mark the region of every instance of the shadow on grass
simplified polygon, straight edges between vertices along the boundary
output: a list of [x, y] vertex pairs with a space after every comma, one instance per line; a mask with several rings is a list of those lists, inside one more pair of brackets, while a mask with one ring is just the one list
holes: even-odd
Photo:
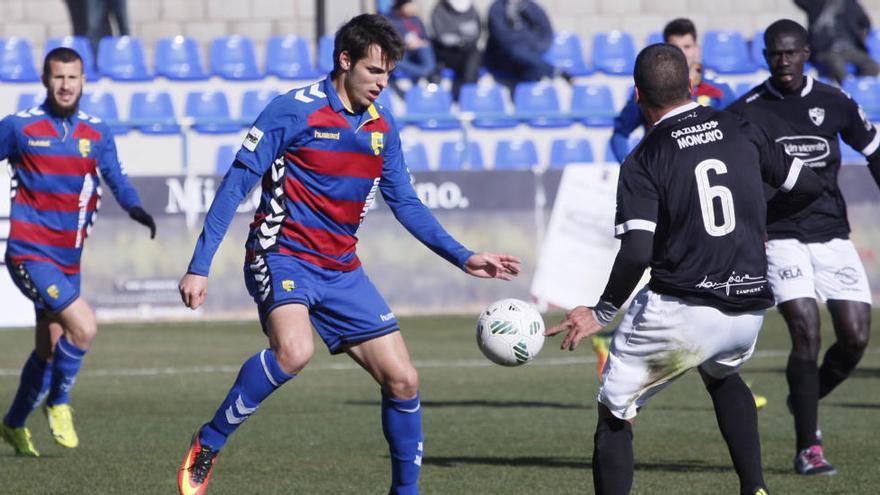
[[429, 464], [434, 466], [451, 468], [461, 464], [481, 465], [515, 467], [538, 467], [561, 468], [590, 469], [591, 458], [551, 457], [537, 457], [533, 456], [511, 457], [467, 456], [431, 456], [423, 458], [423, 464]]
[[[733, 466], [729, 464], [720, 465], [708, 464], [700, 460], [683, 460], [658, 463], [646, 462], [635, 462], [635, 471], [668, 472], [686, 472], [719, 473], [729, 473], [733, 472]], [[791, 471], [787, 469], [772, 468], [764, 467], [764, 473], [783, 474], [787, 474]]]
[[856, 368], [850, 375], [851, 378], [880, 378], [880, 368]]
[[832, 407], [848, 408], [853, 409], [880, 409], [880, 403], [852, 403], [835, 402], [827, 404]]
[[[486, 400], [455, 400], [453, 401], [422, 401], [421, 406], [428, 408], [450, 408], [463, 407], [498, 408], [535, 408], [581, 410], [596, 409], [593, 404], [588, 405], [582, 404], [553, 402], [531, 401], [508, 401]], [[346, 401], [346, 405], [369, 406], [374, 407], [378, 405], [378, 401]]]

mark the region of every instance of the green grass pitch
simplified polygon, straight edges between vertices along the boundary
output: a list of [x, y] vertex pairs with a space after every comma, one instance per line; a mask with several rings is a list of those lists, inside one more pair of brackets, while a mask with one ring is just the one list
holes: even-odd
[[[176, 472], [194, 430], [212, 415], [244, 359], [266, 344], [255, 323], [207, 323], [103, 325], [72, 396], [81, 446], [72, 451], [53, 444], [40, 411], [28, 419], [41, 459], [16, 458], [9, 447], [0, 443], [0, 494], [176, 494]], [[558, 350], [559, 339], [548, 341], [537, 361], [513, 370], [493, 365], [480, 355], [474, 340], [475, 316], [402, 318], [404, 335], [420, 372], [426, 438], [421, 487], [425, 494], [592, 494], [590, 466], [597, 386], [595, 361], [588, 342], [572, 354]], [[216, 463], [210, 494], [386, 494], [389, 475], [387, 448], [380, 428], [378, 387], [345, 356], [330, 357], [318, 341], [316, 357], [303, 373], [272, 396], [232, 438]], [[771, 401], [759, 414], [766, 477], [774, 494], [877, 494], [880, 454], [880, 353], [873, 343], [854, 376], [819, 405], [827, 456], [841, 472], [835, 477], [804, 478], [792, 473], [793, 422], [784, 404], [787, 389], [784, 372], [789, 340], [779, 315], [769, 311], [756, 353], [742, 375]], [[710, 399], [693, 371], [653, 399], [639, 416], [635, 426], [636, 473], [633, 494], [737, 493], [737, 481], [715, 422]], [[0, 331], [0, 410], [5, 411], [17, 385], [19, 369], [33, 345], [31, 330]], [[831, 342], [830, 325], [825, 314], [824, 343]]]

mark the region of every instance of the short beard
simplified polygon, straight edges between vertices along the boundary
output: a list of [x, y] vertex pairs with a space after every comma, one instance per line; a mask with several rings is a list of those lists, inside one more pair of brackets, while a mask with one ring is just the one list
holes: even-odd
[[79, 109], [79, 103], [82, 96], [81, 92], [72, 106], [68, 107], [61, 107], [51, 94], [47, 93], [46, 103], [51, 114], [57, 117], [66, 119], [76, 114]]

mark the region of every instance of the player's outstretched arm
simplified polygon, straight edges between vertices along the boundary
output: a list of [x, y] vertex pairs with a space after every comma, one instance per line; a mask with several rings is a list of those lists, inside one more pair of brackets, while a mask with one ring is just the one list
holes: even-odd
[[509, 281], [516, 277], [520, 271], [520, 260], [513, 256], [502, 254], [484, 252], [472, 254], [466, 261], [463, 268], [469, 274], [479, 278], [496, 278]]
[[146, 212], [141, 206], [135, 206], [129, 210], [129, 214], [130, 218], [147, 227], [150, 231], [150, 238], [154, 240], [156, 233], [156, 226], [153, 217]]
[[208, 277], [191, 273], [187, 273], [182, 278], [179, 284], [179, 289], [182, 300], [185, 306], [191, 309], [196, 309], [204, 303], [207, 293], [208, 281]]
[[585, 306], [578, 306], [567, 313], [565, 319], [559, 323], [545, 330], [545, 336], [552, 336], [567, 330], [567, 333], [561, 344], [561, 349], [567, 349], [573, 351], [584, 338], [598, 332], [605, 327], [595, 319], [593, 309]]

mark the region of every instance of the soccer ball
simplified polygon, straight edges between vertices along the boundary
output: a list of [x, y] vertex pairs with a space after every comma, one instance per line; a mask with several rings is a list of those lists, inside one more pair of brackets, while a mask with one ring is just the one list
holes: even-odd
[[510, 298], [497, 301], [489, 305], [479, 316], [476, 329], [477, 344], [484, 355], [494, 363], [505, 366], [518, 366], [533, 360], [540, 351], [544, 342], [544, 324], [541, 314], [530, 304], [514, 298]]

